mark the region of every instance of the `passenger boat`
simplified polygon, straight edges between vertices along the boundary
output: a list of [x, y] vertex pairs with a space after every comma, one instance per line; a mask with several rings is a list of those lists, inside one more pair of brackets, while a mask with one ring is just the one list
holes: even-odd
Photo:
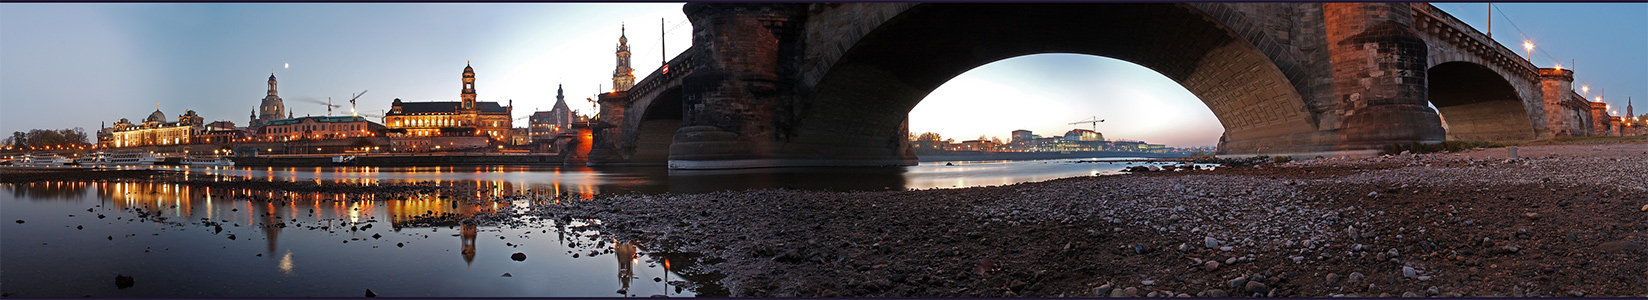
[[124, 151], [118, 151], [108, 155], [105, 165], [153, 165], [159, 158], [150, 152], [135, 150], [128, 150]]
[[234, 162], [224, 157], [207, 157], [187, 156], [182, 159], [180, 164], [192, 166], [234, 166]]
[[71, 160], [61, 157], [55, 153], [45, 152], [41, 153], [35, 153], [29, 154], [20, 166], [40, 167], [47, 166], [61, 166], [66, 165], [72, 162]]

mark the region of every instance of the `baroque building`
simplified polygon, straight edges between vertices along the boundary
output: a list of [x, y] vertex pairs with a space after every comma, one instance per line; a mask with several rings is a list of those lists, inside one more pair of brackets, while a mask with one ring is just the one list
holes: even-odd
[[164, 114], [158, 109], [153, 112], [139, 124], [131, 123], [128, 119], [122, 118], [111, 127], [102, 130], [110, 133], [107, 147], [124, 147], [189, 144], [193, 137], [200, 134], [204, 125], [203, 118], [198, 116], [194, 111], [188, 110], [178, 118], [178, 122], [169, 122]]
[[362, 137], [375, 137], [385, 126], [369, 121], [365, 117], [355, 116], [305, 116], [307, 117], [291, 118], [274, 120], [256, 129], [257, 135], [264, 141], [322, 140], [331, 139], [340, 139]]
[[631, 66], [631, 53], [627, 44], [627, 38], [624, 33], [624, 28], [621, 24], [621, 32], [616, 52], [617, 64], [613, 74], [613, 91], [626, 91], [633, 87], [635, 80]]
[[263, 126], [277, 119], [281, 119], [283, 115], [290, 117], [286, 112], [283, 101], [278, 95], [276, 78], [272, 72], [267, 82], [268, 86], [266, 96], [262, 100], [258, 108], [254, 111], [254, 115], [247, 126], [254, 128]]
[[391, 137], [433, 137], [478, 136], [488, 137], [491, 141], [507, 141], [510, 135], [512, 105], [505, 106], [495, 102], [478, 102], [475, 86], [475, 74], [473, 68], [466, 64], [462, 76], [462, 87], [459, 101], [404, 102], [399, 98], [393, 100], [391, 110], [385, 114], [386, 133]]

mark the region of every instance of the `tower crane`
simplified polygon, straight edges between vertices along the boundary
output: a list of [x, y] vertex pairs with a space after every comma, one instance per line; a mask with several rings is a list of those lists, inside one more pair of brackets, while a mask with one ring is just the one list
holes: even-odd
[[351, 114], [355, 116], [358, 116], [358, 114], [355, 107], [356, 101], [359, 97], [363, 96], [368, 90], [362, 90], [364, 91], [358, 94], [352, 94], [353, 97], [348, 101], [351, 103]]
[[1097, 123], [1106, 121], [1102, 119], [1098, 119], [1094, 116], [1089, 118], [1082, 121], [1069, 123], [1067, 123], [1072, 125], [1079, 124], [1092, 124], [1093, 130], [1095, 132], [1097, 132], [1096, 127]]

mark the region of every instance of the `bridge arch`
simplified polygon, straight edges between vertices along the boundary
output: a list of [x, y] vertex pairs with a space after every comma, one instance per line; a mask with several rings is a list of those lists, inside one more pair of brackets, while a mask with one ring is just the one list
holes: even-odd
[[1147, 67], [1181, 84], [1203, 101], [1225, 127], [1221, 150], [1234, 153], [1257, 152], [1275, 144], [1297, 144], [1319, 130], [1304, 95], [1311, 95], [1311, 83], [1292, 52], [1220, 4], [1055, 4], [1002, 6], [987, 4], [923, 4], [910, 7], [857, 37], [847, 50], [819, 60], [831, 62], [813, 83], [803, 75], [802, 105], [796, 116], [796, 125], [787, 129], [785, 149], [830, 149], [831, 153], [870, 156], [896, 154], [889, 145], [904, 142], [908, 112], [930, 92], [957, 75], [982, 65], [1018, 56], [1048, 53], [1074, 53], [1114, 58]]
[[1434, 65], [1427, 70], [1429, 101], [1436, 107], [1445, 127], [1447, 140], [1505, 141], [1535, 139], [1536, 130], [1523, 96], [1515, 86], [1498, 72], [1481, 64], [1464, 61], [1455, 61]]
[[664, 165], [668, 164], [669, 149], [676, 131], [682, 127], [684, 113], [681, 99], [682, 87], [678, 85], [673, 85], [655, 93], [637, 94], [635, 108], [639, 109], [626, 111], [621, 137], [624, 147], [621, 152], [628, 154], [627, 165]]

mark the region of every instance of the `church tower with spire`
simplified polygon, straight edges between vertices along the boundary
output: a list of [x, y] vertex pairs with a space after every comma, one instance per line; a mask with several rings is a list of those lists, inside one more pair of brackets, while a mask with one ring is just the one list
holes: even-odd
[[634, 85], [635, 78], [631, 66], [631, 53], [627, 44], [627, 39], [623, 25], [621, 25], [621, 33], [616, 53], [617, 63], [613, 76], [613, 91], [626, 91]]

